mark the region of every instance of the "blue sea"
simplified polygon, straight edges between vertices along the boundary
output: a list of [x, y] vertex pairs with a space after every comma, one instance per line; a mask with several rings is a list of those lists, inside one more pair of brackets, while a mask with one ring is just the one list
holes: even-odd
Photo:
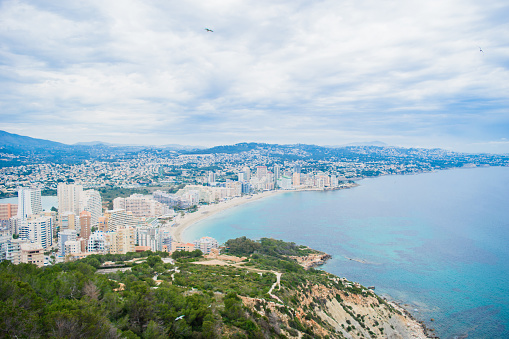
[[359, 181], [360, 186], [345, 190], [320, 192], [312, 191], [283, 193], [224, 211], [194, 225], [183, 233], [184, 240], [191, 241], [202, 236], [212, 236], [220, 242], [241, 236], [252, 238], [271, 237], [306, 245], [330, 254], [334, 257], [321, 269], [367, 286], [374, 285], [377, 293], [397, 301], [430, 327], [442, 338], [509, 338], [509, 167], [487, 167], [483, 168], [445, 170], [436, 172], [401, 176], [387, 176]]

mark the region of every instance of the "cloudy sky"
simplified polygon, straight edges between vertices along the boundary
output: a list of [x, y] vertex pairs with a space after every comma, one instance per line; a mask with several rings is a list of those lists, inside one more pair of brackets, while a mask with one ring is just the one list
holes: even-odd
[[177, 1], [171, 0], [150, 1], [112, 0], [56, 1], [0, 0], [0, 130], [67, 143], [101, 140], [107, 142], [137, 144], [182, 144], [207, 146], [240, 142], [301, 143], [332, 145], [378, 140], [393, 145], [408, 147], [436, 147], [469, 152], [509, 152], [509, 2], [505, 0], [393, 0], [242, 1], [238, 0]]

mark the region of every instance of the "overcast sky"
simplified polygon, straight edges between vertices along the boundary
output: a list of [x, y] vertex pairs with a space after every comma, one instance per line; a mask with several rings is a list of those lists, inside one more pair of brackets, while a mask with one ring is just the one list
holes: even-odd
[[242, 1], [238, 0], [176, 1], [172, 0], [144, 1], [117, 0], [53, 1], [0, 0], [0, 130], [67, 143], [98, 140], [107, 142], [137, 144], [180, 144], [208, 146], [241, 142], [298, 143], [332, 145], [379, 140], [391, 145], [409, 147], [436, 147], [469, 152], [509, 152], [509, 2], [505, 0], [406, 0]]

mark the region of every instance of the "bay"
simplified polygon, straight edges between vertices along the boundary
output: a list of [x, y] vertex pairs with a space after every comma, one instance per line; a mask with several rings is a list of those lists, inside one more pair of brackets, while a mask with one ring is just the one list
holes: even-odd
[[334, 256], [322, 269], [366, 286], [375, 284], [377, 293], [394, 299], [410, 311], [415, 317], [435, 329], [440, 338], [509, 338], [509, 168], [501, 167], [484, 168], [459, 169], [403, 176], [387, 176], [359, 181], [359, 187], [347, 190], [319, 192], [312, 191], [283, 193], [221, 212], [192, 226], [182, 234], [185, 241], [191, 241], [202, 236], [212, 236], [220, 242], [241, 236], [252, 238], [271, 237], [306, 245]]

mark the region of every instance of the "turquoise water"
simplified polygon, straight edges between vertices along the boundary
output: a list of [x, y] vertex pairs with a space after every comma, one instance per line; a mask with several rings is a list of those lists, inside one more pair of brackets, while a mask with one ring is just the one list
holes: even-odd
[[[509, 212], [509, 168], [488, 168], [460, 169], [405, 176], [388, 176], [360, 181], [360, 186], [352, 189], [328, 192], [289, 192], [270, 197], [219, 213], [195, 225], [184, 233], [184, 240], [189, 241], [205, 235], [214, 237], [221, 242], [244, 235], [251, 238], [269, 237], [304, 244], [332, 255], [333, 259], [323, 266], [324, 270], [366, 285], [375, 285], [377, 293], [389, 296], [402, 304], [419, 319], [424, 321], [443, 338], [465, 337], [472, 338], [509, 338]], [[362, 259], [363, 263], [351, 259]]]

